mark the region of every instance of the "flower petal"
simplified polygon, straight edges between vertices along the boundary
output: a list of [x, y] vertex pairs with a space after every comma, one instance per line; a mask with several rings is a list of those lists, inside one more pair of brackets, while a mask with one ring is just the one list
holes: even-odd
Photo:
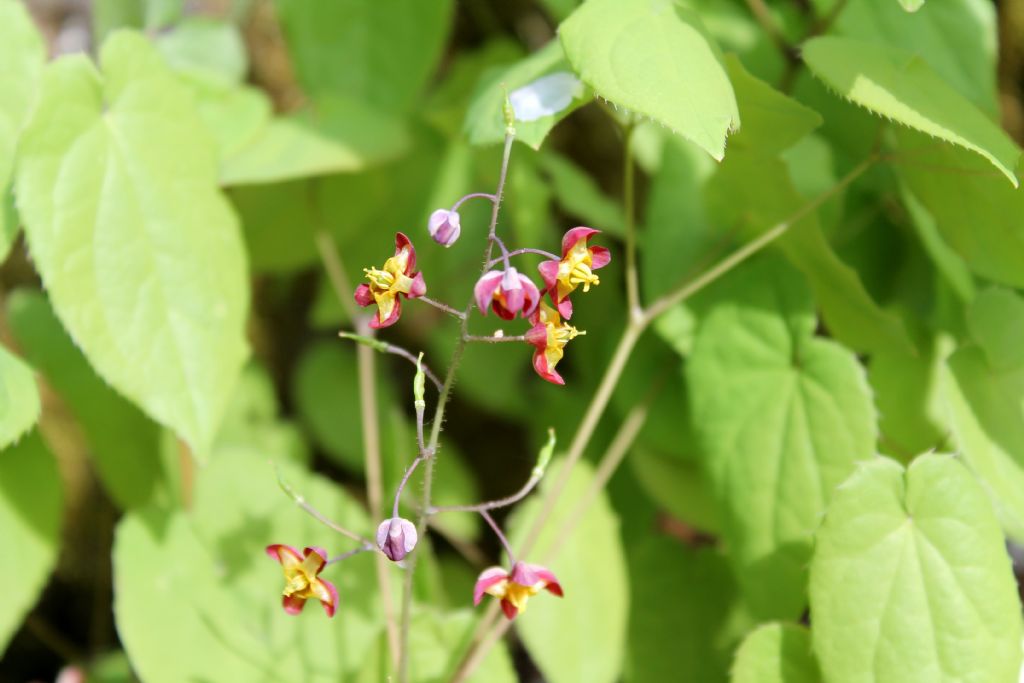
[[[571, 318], [573, 313], [573, 305], [571, 301], [567, 296], [560, 301], [556, 302], [558, 312], [562, 318], [567, 320]], [[552, 299], [554, 299], [554, 294], [552, 291]]]
[[526, 332], [525, 337], [526, 342], [534, 346], [541, 353], [546, 349], [547, 341], [547, 326], [539, 322]]
[[566, 232], [562, 241], [562, 257], [564, 258], [579, 241], [589, 239], [592, 235], [600, 233], [601, 231], [587, 227], [576, 227]]
[[596, 270], [605, 266], [610, 262], [611, 258], [610, 252], [607, 248], [600, 246], [589, 247], [592, 258], [591, 269]]
[[486, 569], [479, 575], [474, 588], [474, 605], [478, 605], [482, 599], [483, 595], [491, 588], [503, 582], [508, 580], [508, 572], [502, 567], [495, 566]]
[[328, 617], [333, 617], [335, 613], [338, 602], [338, 593], [336, 588], [331, 582], [321, 579], [319, 579], [312, 583], [310, 587], [313, 593], [321, 602]]
[[357, 287], [354, 293], [354, 298], [357, 304], [362, 307], [368, 306], [374, 303], [375, 301], [371, 292], [369, 285], [364, 283]]
[[502, 272], [494, 270], [485, 274], [479, 279], [474, 287], [474, 296], [478, 307], [482, 314], [486, 315], [492, 301], [495, 290], [500, 286], [503, 275]]
[[328, 557], [327, 553], [322, 547], [305, 547], [303, 553], [305, 558], [307, 559], [314, 555], [319, 559], [312, 565], [314, 574], [318, 574], [323, 568], [326, 565]]
[[379, 312], [371, 318], [369, 324], [370, 328], [379, 329], [387, 327], [395, 323], [399, 318], [401, 310], [401, 298], [395, 295], [394, 299], [394, 303], [390, 313], [384, 320], [380, 320]]
[[416, 255], [415, 250], [409, 238], [403, 232], [396, 232], [395, 244], [396, 246], [395, 257], [399, 256], [402, 251], [407, 249], [404, 266], [404, 274], [410, 275], [415, 268], [416, 262]]
[[563, 385], [565, 384], [564, 380], [554, 369], [549, 367], [545, 353], [540, 350], [534, 351], [533, 361], [533, 365], [536, 372], [544, 379], [554, 384]]
[[274, 544], [266, 546], [266, 553], [272, 558], [278, 561], [283, 565], [288, 566], [294, 566], [302, 563], [303, 557], [298, 550], [291, 546], [282, 544]]
[[299, 614], [304, 607], [306, 600], [295, 595], [284, 596], [282, 600], [282, 605], [284, 609], [288, 614], [295, 615]]

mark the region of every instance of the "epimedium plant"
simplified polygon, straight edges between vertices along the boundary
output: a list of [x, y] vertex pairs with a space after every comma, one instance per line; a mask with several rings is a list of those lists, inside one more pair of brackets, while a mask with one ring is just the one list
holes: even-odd
[[[102, 487], [121, 511], [112, 548], [115, 642], [141, 680], [517, 681], [513, 660], [552, 681], [1011, 682], [1020, 677], [1022, 622], [1011, 556], [1024, 536], [1024, 430], [1019, 333], [1024, 327], [1020, 148], [998, 124], [996, 10], [983, 0], [774, 3], [652, 0], [546, 0], [524, 11], [550, 29], [531, 54], [493, 35], [477, 50], [453, 48], [441, 69], [454, 3], [279, 0], [212, 18], [176, 2], [142, 2], [127, 15], [100, 1], [94, 15], [96, 52], [46, 60], [47, 46], [20, 0], [0, 0], [0, 157], [2, 278], [11, 345], [0, 350], [0, 532], [15, 552], [0, 555], [0, 576], [20, 587], [0, 616], [0, 644], [14, 637], [57, 563], [65, 484], [50, 449], [61, 447], [54, 411], [70, 411]], [[311, 272], [317, 283], [307, 327], [330, 330], [292, 363], [282, 318], [266, 314], [274, 298], [287, 300]], [[294, 72], [281, 86], [242, 40], [242, 16], [282, 30], [280, 49]], [[566, 149], [591, 161], [622, 158], [620, 172], [578, 166]], [[102, 666], [85, 656], [75, 663], [103, 681]], [[495, 564], [483, 527], [508, 561]], [[555, 433], [573, 435], [557, 453]]]

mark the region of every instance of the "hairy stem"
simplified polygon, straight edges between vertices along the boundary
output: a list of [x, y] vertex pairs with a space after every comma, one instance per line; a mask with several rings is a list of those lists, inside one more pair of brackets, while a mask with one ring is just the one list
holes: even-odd
[[477, 343], [495, 343], [518, 342], [526, 342], [525, 335], [509, 336], [467, 335], [469, 334], [463, 336], [463, 341]]
[[447, 314], [459, 319], [463, 319], [465, 317], [465, 313], [443, 303], [425, 296], [421, 296], [417, 299], [440, 310]]
[[[430, 509], [434, 468], [438, 443], [446, 406], [451, 394], [459, 364], [467, 343], [468, 329], [468, 318], [474, 302], [471, 297], [461, 320], [461, 329], [438, 400], [431, 429], [430, 438], [426, 450], [432, 455], [425, 462], [421, 510], [417, 524], [417, 531], [420, 538], [424, 537], [429, 518], [426, 512]], [[399, 683], [408, 683], [409, 645], [409, 633], [411, 618], [413, 580], [421, 544], [407, 558], [408, 567], [403, 586], [398, 675]], [[486, 271], [495, 241], [497, 224], [514, 137], [514, 130], [507, 129], [505, 138], [497, 188], [494, 197], [486, 250], [482, 260], [481, 275]]]
[[495, 533], [502, 545], [509, 559], [510, 564], [516, 564], [515, 555], [507, 538], [493, 518], [486, 510], [478, 510], [479, 513]]
[[[544, 250], [531, 248], [521, 248], [507, 252], [507, 256], [510, 257], [526, 254], [532, 254], [542, 256], [550, 260], [558, 260], [561, 258], [553, 253]], [[504, 261], [504, 257], [488, 261], [486, 268], [490, 268], [495, 265]]]

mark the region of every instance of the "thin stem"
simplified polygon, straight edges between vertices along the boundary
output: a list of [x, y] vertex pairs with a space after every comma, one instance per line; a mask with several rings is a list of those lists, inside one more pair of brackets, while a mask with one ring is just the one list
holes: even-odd
[[664, 295], [650, 305], [645, 311], [641, 324], [645, 327], [671, 308], [695, 294], [784, 234], [790, 227], [818, 209], [822, 205], [868, 170], [877, 160], [877, 156], [873, 153], [830, 188], [803, 206], [788, 218], [778, 223], [747, 244], [740, 248], [692, 281], [675, 290]]
[[542, 478], [541, 476], [532, 476], [521, 489], [512, 495], [499, 499], [482, 503], [465, 505], [432, 506], [426, 514], [431, 515], [447, 512], [481, 512], [506, 507], [518, 502], [527, 496]]
[[847, 4], [847, 0], [836, 0], [828, 13], [813, 24], [805, 39], [824, 34], [828, 30], [838, 17]]
[[461, 319], [465, 318], [465, 313], [443, 303], [425, 296], [421, 296], [417, 299], [440, 310], [456, 318]]
[[[508, 257], [512, 257], [525, 254], [533, 254], [542, 256], [550, 260], [560, 260], [560, 257], [553, 253], [543, 250], [531, 248], [522, 248], [514, 250], [508, 252]], [[504, 257], [496, 259], [490, 260], [487, 264], [486, 268], [490, 268], [504, 260]]]
[[461, 198], [449, 209], [454, 212], [466, 201], [475, 198], [483, 198], [487, 199], [493, 203], [496, 203], [497, 199], [495, 195], [484, 193], [472, 193], [466, 195]]
[[349, 530], [330, 520], [309, 504], [302, 495], [298, 494], [282, 477], [279, 470], [277, 476], [280, 488], [302, 509], [324, 525], [338, 533], [350, 539], [361, 543], [365, 545], [374, 545], [371, 541], [354, 532]]
[[511, 267], [510, 262], [509, 252], [503, 241], [496, 235], [491, 237], [492, 241], [498, 245], [502, 255], [501, 261], [503, 262], [506, 270], [507, 270]]
[[377, 547], [370, 545], [364, 545], [357, 548], [330, 559], [326, 561], [326, 565], [331, 565], [345, 560], [353, 556], [364, 552], [375, 551]]
[[746, 0], [747, 5], [756, 20], [761, 26], [786, 60], [791, 63], [797, 59], [792, 46], [789, 42], [776, 22], [771, 12], [763, 0]]
[[516, 561], [514, 553], [509, 542], [506, 537], [492, 517], [486, 510], [479, 510], [478, 512], [488, 524], [497, 536], [509, 558], [510, 564], [514, 565]]
[[361, 316], [353, 298], [353, 293], [349, 285], [344, 266], [338, 254], [333, 238], [324, 230], [318, 230], [315, 235], [315, 241], [320, 256], [335, 294], [350, 319], [355, 320]]
[[[439, 396], [427, 448], [432, 454], [426, 464], [423, 480], [423, 495], [417, 530], [420, 537], [424, 536], [429, 518], [425, 511], [430, 509], [434, 467], [440, 431], [442, 427], [445, 409], [453, 387], [457, 370], [467, 343], [468, 329], [468, 315], [474, 303], [471, 297], [461, 323], [461, 332], [456, 344], [446, 377]], [[408, 567], [403, 586], [403, 598], [400, 634], [399, 683], [408, 682], [409, 644], [409, 632], [411, 617], [413, 579], [421, 545], [417, 547], [407, 558]], [[505, 139], [497, 189], [495, 193], [486, 249], [482, 261], [481, 274], [486, 271], [487, 264], [491, 258], [499, 211], [503, 194], [515, 132], [507, 129]]]
[[526, 338], [525, 335], [508, 336], [468, 335], [469, 334], [463, 336], [463, 341], [477, 343], [494, 343], [517, 342], [525, 342]]
[[399, 504], [402, 493], [411, 475], [420, 463], [426, 458], [421, 454], [417, 456], [406, 470], [397, 488], [394, 499], [392, 517], [399, 517]]
[[[417, 367], [420, 362], [417, 356], [402, 347], [388, 343], [374, 337], [365, 336], [342, 330], [339, 333], [339, 337], [351, 340], [369, 347], [380, 352], [395, 355], [404, 358]], [[422, 366], [425, 376], [430, 379], [439, 392], [443, 384], [425, 363]]]
[[625, 274], [628, 311], [631, 318], [636, 319], [643, 313], [640, 300], [636, 253], [637, 249], [637, 231], [635, 211], [635, 165], [633, 161], [633, 133], [635, 129], [633, 125], [627, 125], [624, 130], [624, 198], [626, 249], [626, 267]]

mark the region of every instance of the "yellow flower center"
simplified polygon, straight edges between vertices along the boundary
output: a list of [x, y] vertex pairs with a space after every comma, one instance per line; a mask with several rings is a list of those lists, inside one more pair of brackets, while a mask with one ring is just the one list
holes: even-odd
[[564, 355], [564, 348], [568, 342], [578, 336], [585, 335], [587, 331], [581, 331], [574, 327], [561, 321], [557, 311], [546, 304], [541, 303], [540, 320], [546, 327], [547, 335], [545, 355], [549, 368], [554, 368]]
[[560, 263], [557, 277], [559, 285], [559, 292], [560, 298], [566, 296], [582, 284], [584, 293], [589, 292], [591, 286], [600, 284], [599, 278], [591, 268], [593, 261], [592, 255], [586, 244], [586, 240], [580, 240], [570, 251]]
[[318, 582], [316, 575], [321, 559], [317, 554], [312, 553], [301, 562], [292, 561], [283, 563], [286, 585], [282, 594], [287, 597], [295, 596], [301, 598], [318, 597], [313, 585]]
[[532, 586], [524, 586], [510, 581], [505, 592], [504, 598], [514, 605], [520, 613], [525, 613], [529, 597], [537, 594], [542, 588], [544, 584], [541, 582]]
[[381, 323], [389, 317], [394, 307], [395, 299], [398, 293], [408, 294], [411, 290], [414, 281], [404, 273], [409, 257], [408, 247], [386, 260], [382, 269], [370, 268], [364, 268], [365, 275], [370, 284], [370, 290], [379, 310], [378, 314]]

